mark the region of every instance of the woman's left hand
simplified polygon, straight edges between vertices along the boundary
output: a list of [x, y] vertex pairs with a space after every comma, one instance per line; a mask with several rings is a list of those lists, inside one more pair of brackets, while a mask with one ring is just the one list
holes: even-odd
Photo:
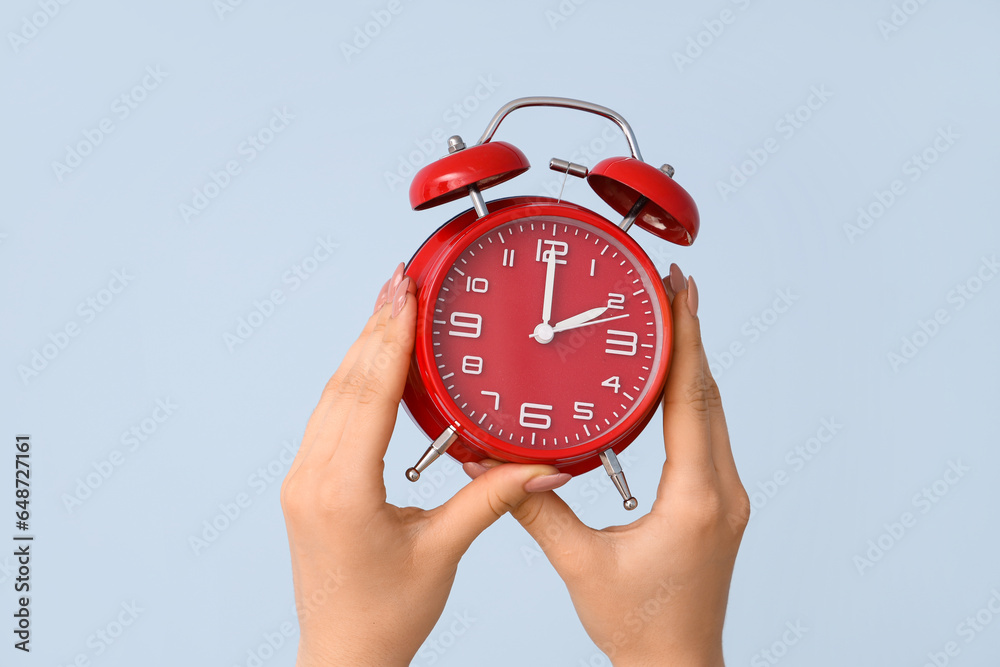
[[461, 557], [482, 531], [534, 492], [556, 489], [571, 478], [549, 466], [502, 464], [488, 470], [476, 463], [465, 464], [466, 472], [476, 478], [443, 505], [430, 511], [387, 504], [382, 462], [392, 433], [413, 347], [417, 306], [413, 284], [400, 265], [380, 293], [375, 311], [325, 389], [309, 421], [301, 447], [280, 489], [289, 540], [300, 628], [299, 667], [319, 665], [407, 665], [441, 616]]

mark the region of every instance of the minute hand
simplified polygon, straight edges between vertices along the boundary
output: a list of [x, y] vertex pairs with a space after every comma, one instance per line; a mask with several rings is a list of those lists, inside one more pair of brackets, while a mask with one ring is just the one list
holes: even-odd
[[575, 326], [600, 316], [607, 310], [607, 306], [593, 308], [563, 320], [553, 325], [553, 331], [557, 328], [561, 330], [566, 328]]
[[624, 318], [630, 316], [627, 314], [626, 314], [600, 319], [575, 322], [570, 322], [576, 318], [571, 318], [558, 323], [553, 328], [553, 332], [559, 332], [600, 323]]
[[[563, 320], [553, 325], [553, 333], [567, 330], [614, 319], [619, 319], [628, 315], [618, 316], [601, 320], [593, 320], [604, 313], [609, 307], [605, 306], [603, 307], [597, 307]], [[535, 337], [536, 333], [532, 333], [528, 337]]]

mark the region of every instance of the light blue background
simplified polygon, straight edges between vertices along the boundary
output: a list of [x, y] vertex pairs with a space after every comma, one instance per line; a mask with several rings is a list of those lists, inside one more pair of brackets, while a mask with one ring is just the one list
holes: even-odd
[[[996, 521], [1000, 280], [977, 283], [977, 272], [1000, 248], [997, 226], [998, 5], [987, 1], [904, 3], [913, 13], [898, 30], [883, 34], [893, 2], [526, 2], [407, 2], [363, 49], [347, 58], [343, 49], [387, 3], [246, 2], [221, 15], [210, 0], [167, 2], [69, 2], [24, 44], [10, 41], [40, 9], [37, 0], [11, 0], [2, 11], [3, 142], [0, 231], [3, 478], [3, 535], [13, 530], [11, 478], [14, 434], [33, 435], [33, 651], [29, 657], [11, 649], [12, 558], [0, 556], [2, 664], [67, 665], [82, 653], [96, 665], [249, 665], [268, 635], [294, 620], [288, 551], [278, 496], [283, 446], [296, 447], [319, 392], [359, 330], [383, 281], [441, 222], [468, 206], [465, 201], [420, 214], [409, 210], [405, 188], [385, 180], [413, 150], [421, 164], [445, 152], [438, 142], [429, 157], [419, 147], [437, 129], [475, 141], [496, 109], [516, 96], [561, 94], [611, 106], [630, 120], [648, 162], [672, 164], [701, 209], [702, 233], [689, 250], [634, 232], [661, 269], [676, 261], [700, 281], [702, 330], [723, 392], [736, 460], [756, 504], [735, 570], [724, 640], [728, 665], [769, 665], [761, 650], [776, 650], [786, 665], [922, 665], [951, 640], [961, 649], [950, 665], [994, 665], [1000, 652], [1000, 618], [970, 636], [958, 627], [1000, 591]], [[606, 665], [578, 622], [561, 582], [521, 528], [507, 517], [478, 540], [464, 561], [447, 609], [416, 665]], [[627, 151], [602, 120], [565, 111], [529, 110], [510, 117], [497, 136], [525, 149], [535, 168], [486, 196], [544, 193], [560, 181], [544, 166], [552, 155], [590, 163], [579, 147], [605, 157]], [[433, 506], [467, 481], [453, 462], [441, 463], [415, 487], [401, 475], [425, 447], [425, 437], [403, 415], [385, 461], [390, 501]], [[601, 472], [591, 472], [560, 490], [594, 527], [630, 520]], [[657, 420], [628, 451], [628, 479], [643, 508], [653, 499], [663, 453]], [[275, 288], [287, 298], [247, 341], [230, 350], [224, 339]], [[242, 492], [252, 501], [210, 546], [196, 554], [188, 541]], [[242, 169], [200, 214], [185, 221], [180, 209], [232, 159]], [[844, 228], [898, 178], [905, 189], [880, 219], [852, 241]], [[717, 185], [771, 137], [779, 149], [734, 193], [723, 199]], [[104, 119], [115, 129], [61, 181], [52, 166]], [[68, 511], [63, 499], [117, 449], [125, 461], [79, 506]], [[862, 573], [856, 561], [908, 510], [917, 523]], [[957, 461], [970, 469], [925, 514], [912, 500]], [[282, 277], [315, 250], [318, 236], [340, 245], [297, 290]], [[122, 433], [150, 418], [160, 398], [178, 407], [134, 452], [121, 442]], [[134, 600], [139, 619], [99, 656], [91, 637]], [[801, 470], [785, 458], [831, 418], [843, 426]], [[267, 125], [276, 108], [295, 116], [252, 162], [240, 144]], [[36, 377], [18, 373], [71, 321], [81, 328]], [[91, 322], [77, 309], [123, 270], [133, 279]], [[930, 147], [942, 127], [959, 136], [915, 182], [905, 163]], [[813, 86], [833, 93], [790, 137], [775, 124], [806, 102]], [[167, 74], [124, 119], [115, 100], [142, 83], [147, 66]], [[578, 180], [564, 197], [613, 216]], [[918, 354], [895, 369], [887, 356], [917, 334]], [[293, 665], [295, 635], [262, 664]], [[788, 622], [808, 629], [796, 644], [780, 646]], [[939, 308], [947, 319], [930, 338], [918, 333]], [[768, 313], [780, 290], [794, 295], [785, 314]], [[691, 39], [706, 44], [690, 63], [676, 64]], [[280, 473], [270, 484], [254, 473], [275, 460]], [[956, 285], [980, 290], [958, 308]], [[723, 356], [735, 341], [742, 356]]]

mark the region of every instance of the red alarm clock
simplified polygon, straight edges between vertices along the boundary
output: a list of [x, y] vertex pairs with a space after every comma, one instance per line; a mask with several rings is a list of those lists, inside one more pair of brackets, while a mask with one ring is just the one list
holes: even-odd
[[[637, 507], [616, 456], [639, 435], [656, 410], [664, 386], [671, 353], [672, 323], [667, 297], [657, 270], [641, 246], [626, 233], [635, 225], [678, 245], [691, 245], [699, 230], [699, 214], [691, 196], [672, 179], [673, 167], [654, 168], [642, 160], [633, 132], [623, 117], [608, 108], [570, 98], [532, 97], [513, 100], [498, 111], [477, 144], [468, 148], [457, 135], [449, 139], [449, 155], [424, 167], [415, 176], [409, 191], [411, 207], [422, 211], [469, 195], [474, 206], [445, 223], [424, 242], [405, 269], [417, 287], [416, 342], [403, 397], [408, 413], [433, 442], [406, 477], [412, 481], [445, 451], [462, 463], [487, 458], [508, 462], [548, 464], [576, 476], [602, 464], [622, 495], [626, 510]], [[551, 169], [585, 179], [597, 194], [624, 218], [617, 224], [582, 206], [544, 196], [519, 196], [486, 202], [480, 191], [524, 173], [530, 164], [518, 147], [491, 139], [504, 118], [514, 110], [533, 106], [561, 107], [597, 114], [613, 121], [624, 132], [632, 155], [603, 159], [591, 169], [559, 159], [550, 161]]]

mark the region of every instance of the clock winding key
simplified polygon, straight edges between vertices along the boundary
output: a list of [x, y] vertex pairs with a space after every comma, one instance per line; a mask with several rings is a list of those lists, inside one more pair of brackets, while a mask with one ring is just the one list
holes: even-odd
[[624, 474], [616, 455], [612, 449], [607, 449], [599, 454], [601, 460], [607, 473], [610, 477], [623, 498], [623, 504], [626, 510], [635, 510], [638, 504], [637, 501], [631, 494]]

